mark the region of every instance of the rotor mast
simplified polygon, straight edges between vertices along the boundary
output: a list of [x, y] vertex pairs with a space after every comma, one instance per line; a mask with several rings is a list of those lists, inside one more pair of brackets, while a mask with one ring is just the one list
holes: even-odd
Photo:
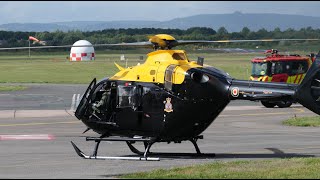
[[157, 34], [159, 35], [149, 36], [149, 43], [150, 41], [153, 45], [153, 47], [154, 51], [159, 50], [168, 50], [172, 49], [177, 42], [175, 38], [173, 36], [166, 34]]

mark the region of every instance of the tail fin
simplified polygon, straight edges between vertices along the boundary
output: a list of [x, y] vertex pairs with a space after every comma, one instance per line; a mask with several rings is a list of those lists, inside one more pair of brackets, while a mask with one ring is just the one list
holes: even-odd
[[301, 83], [297, 88], [295, 93], [295, 97], [299, 103], [306, 107], [310, 110], [320, 115], [320, 51], [319, 51], [312, 65], [308, 71], [305, 77]]
[[123, 71], [121, 70], [126, 69], [122, 67], [115, 62], [114, 63], [119, 70], [119, 71]]

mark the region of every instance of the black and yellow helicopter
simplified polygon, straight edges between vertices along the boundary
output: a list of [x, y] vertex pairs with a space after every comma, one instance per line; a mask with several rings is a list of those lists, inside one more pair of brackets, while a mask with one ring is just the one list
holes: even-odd
[[[203, 64], [203, 59], [199, 58], [197, 62], [189, 59], [185, 51], [171, 49], [177, 46], [182, 45], [200, 43], [249, 42], [287, 41], [306, 40], [320, 40], [318, 39], [279, 39], [245, 40], [197, 41], [192, 41], [177, 40], [168, 34], [159, 34], [151, 37], [147, 42], [92, 45], [96, 46], [121, 46], [151, 48], [155, 50], [148, 54], [146, 61], [142, 64], [131, 67], [124, 68], [115, 63], [119, 70], [115, 75], [98, 81], [93, 79], [83, 96], [75, 112], [75, 116], [87, 126], [85, 132], [91, 129], [100, 135], [96, 137], [86, 137], [86, 141], [96, 141], [92, 155], [86, 155], [71, 141], [74, 148], [78, 155], [86, 159], [114, 159], [159, 160], [159, 157], [154, 157], [150, 149], [153, 144], [158, 142], [179, 143], [183, 141], [191, 141], [196, 149], [195, 156], [202, 156], [196, 140], [204, 138], [201, 133], [207, 129], [228, 104], [232, 100], [240, 99], [245, 100], [295, 100], [315, 113], [320, 114], [320, 52], [300, 85], [294, 84], [249, 81], [235, 79], [225, 72], [208, 65]], [[101, 141], [125, 141], [132, 152], [139, 155], [138, 157], [120, 157], [98, 156], [97, 152]], [[136, 142], [144, 142], [144, 152], [140, 151], [132, 144]], [[62, 47], [72, 47], [70, 46], [45, 46], [39, 48]], [[13, 48], [1, 48], [5, 50]]]

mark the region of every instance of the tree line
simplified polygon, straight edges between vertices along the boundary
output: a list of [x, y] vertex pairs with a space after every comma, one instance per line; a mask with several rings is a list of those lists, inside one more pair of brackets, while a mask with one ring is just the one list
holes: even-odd
[[[225, 27], [220, 27], [217, 31], [211, 28], [205, 27], [193, 27], [185, 30], [179, 29], [146, 28], [109, 29], [94, 31], [84, 32], [77, 30], [65, 32], [57, 30], [53, 32], [24, 32], [0, 31], [0, 47], [15, 47], [28, 46], [28, 37], [32, 36], [42, 41], [46, 41], [46, 45], [52, 46], [59, 45], [71, 45], [77, 41], [83, 39], [87, 40], [93, 44], [131, 42], [147, 41], [149, 36], [159, 34], [169, 34], [180, 40], [213, 40], [240, 39], [266, 39], [270, 38], [279, 39], [289, 39], [320, 38], [320, 29], [314, 29], [311, 27], [301, 28], [299, 31], [291, 28], [281, 31], [279, 27], [271, 31], [268, 31], [263, 28], [257, 31], [251, 31], [249, 28], [245, 27], [239, 32], [228, 32]], [[38, 45], [36, 44], [32, 46]]]

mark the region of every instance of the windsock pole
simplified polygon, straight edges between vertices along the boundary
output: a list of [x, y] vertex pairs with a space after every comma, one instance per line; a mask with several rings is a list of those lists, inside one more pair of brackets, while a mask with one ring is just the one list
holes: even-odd
[[30, 57], [30, 40], [28, 40], [29, 42], [29, 59]]

